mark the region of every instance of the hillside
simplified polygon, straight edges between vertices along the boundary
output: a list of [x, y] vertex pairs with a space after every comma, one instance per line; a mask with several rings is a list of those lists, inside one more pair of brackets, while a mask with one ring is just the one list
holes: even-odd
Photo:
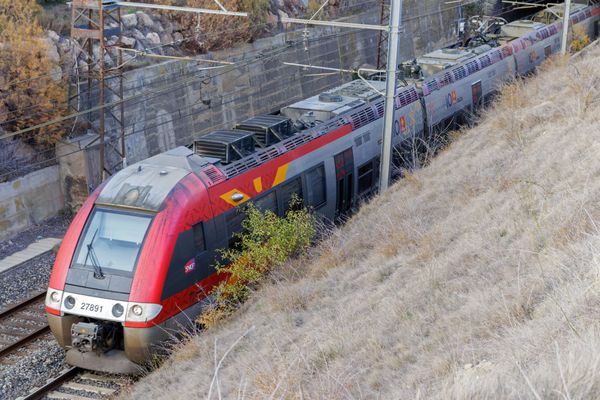
[[332, 233], [307, 260], [298, 260], [277, 274], [233, 318], [218, 327], [201, 333], [176, 353], [167, 364], [140, 382], [124, 397], [134, 399], [211, 398], [236, 399], [372, 399], [599, 398], [600, 392], [600, 171], [600, 48], [579, 59], [551, 62], [536, 76], [510, 86], [477, 128], [465, 132], [425, 168], [394, 185], [392, 189], [363, 208], [347, 225]]

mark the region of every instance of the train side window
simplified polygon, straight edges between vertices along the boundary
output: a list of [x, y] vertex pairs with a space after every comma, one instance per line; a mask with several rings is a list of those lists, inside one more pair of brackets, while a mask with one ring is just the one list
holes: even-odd
[[364, 164], [358, 168], [358, 193], [359, 197], [367, 197], [371, 195], [378, 184], [379, 172], [379, 157], [377, 157]]
[[228, 236], [229, 248], [236, 247], [239, 243], [239, 238], [236, 237], [235, 234], [241, 232], [243, 229], [242, 223], [245, 217], [245, 213], [240, 209], [234, 209], [226, 216], [227, 234]]
[[282, 185], [280, 189], [279, 194], [282, 204], [282, 208], [284, 213], [291, 209], [291, 201], [295, 194], [299, 199], [303, 199], [301, 179], [298, 177]]
[[206, 246], [204, 230], [204, 224], [202, 222], [195, 224], [193, 227], [194, 243], [197, 249], [201, 252], [206, 250]]
[[266, 210], [270, 210], [276, 214], [277, 214], [277, 196], [275, 191], [273, 191], [253, 201], [256, 207], [256, 208], [262, 212], [265, 212]]
[[324, 165], [317, 166], [319, 167], [314, 168], [306, 173], [307, 204], [315, 208], [318, 208], [326, 202], [326, 185]]

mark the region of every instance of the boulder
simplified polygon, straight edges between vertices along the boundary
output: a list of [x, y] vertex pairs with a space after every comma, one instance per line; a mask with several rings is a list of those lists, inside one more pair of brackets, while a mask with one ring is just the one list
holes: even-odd
[[161, 33], [165, 30], [164, 29], [162, 25], [159, 21], [155, 21], [151, 30], [155, 32]]
[[184, 40], [184, 36], [179, 32], [175, 32], [173, 35], [173, 40], [178, 44], [180, 43]]
[[62, 69], [58, 66], [53, 66], [51, 72], [51, 77], [53, 81], [57, 82], [61, 80], [63, 76]]
[[134, 47], [136, 43], [136, 39], [131, 37], [125, 36], [124, 35], [121, 39], [121, 42], [122, 46], [129, 48], [133, 48]]
[[116, 45], [118, 41], [118, 37], [117, 36], [113, 36], [110, 38], [105, 43], [107, 47], [108, 45], [108, 47]]
[[137, 40], [141, 40], [145, 39], [145, 35], [139, 30], [138, 29], [134, 29], [131, 31], [131, 35]]
[[54, 43], [58, 43], [60, 40], [60, 36], [55, 32], [51, 30], [48, 30], [46, 34], [47, 34], [47, 37], [51, 39]]
[[163, 20], [162, 25], [164, 29], [164, 33], [165, 32], [169, 34], [172, 34], [174, 30], [173, 29], [173, 25], [170, 21], [166, 20], [168, 21], [164, 21]]
[[146, 39], [149, 44], [156, 46], [156, 45], [160, 45], [161, 41], [159, 35], [155, 32], [151, 32], [146, 35]]
[[173, 31], [182, 31], [182, 28], [181, 24], [176, 21], [173, 21], [172, 23], [172, 27]]
[[60, 61], [60, 55], [58, 51], [57, 47], [54, 42], [50, 38], [46, 38], [45, 41], [47, 45], [47, 54], [51, 62], [55, 63], [59, 63]]
[[144, 43], [146, 41], [145, 39], [142, 41], [136, 41], [135, 48], [136, 50], [141, 51], [145, 51], [146, 49], [146, 47]]
[[136, 27], [138, 23], [138, 18], [136, 14], [126, 14], [121, 17], [121, 19], [122, 23], [127, 30], [131, 29]]
[[152, 28], [154, 24], [154, 22], [150, 16], [144, 12], [138, 11], [136, 13], [138, 21], [138, 25], [139, 27]]
[[160, 42], [163, 44], [172, 44], [174, 40], [173, 36], [170, 34], [166, 32], [164, 32], [160, 34]]

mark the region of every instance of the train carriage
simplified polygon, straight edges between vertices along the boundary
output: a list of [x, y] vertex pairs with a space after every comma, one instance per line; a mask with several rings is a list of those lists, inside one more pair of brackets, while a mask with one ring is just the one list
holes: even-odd
[[[75, 217], [65, 236], [54, 265], [46, 298], [46, 307], [50, 328], [61, 346], [67, 350], [67, 363], [90, 369], [121, 373], [136, 373], [167, 340], [193, 321], [202, 310], [212, 288], [227, 276], [214, 272], [219, 250], [232, 245], [234, 234], [241, 230], [243, 205], [250, 201], [263, 210], [269, 209], [282, 216], [290, 206], [290, 199], [295, 195], [324, 218], [334, 220], [348, 214], [362, 201], [378, 191], [384, 105], [383, 96], [385, 82], [357, 80], [289, 106], [271, 115], [256, 116], [240, 123], [230, 130], [212, 132], [197, 139], [192, 148], [179, 147], [123, 169], [92, 193]], [[415, 150], [415, 143], [429, 140], [430, 132], [469, 116], [492, 97], [503, 83], [529, 70], [558, 50], [559, 22], [542, 27], [532, 24], [523, 37], [511, 37], [490, 47], [455, 49], [435, 52], [410, 65], [409, 69], [422, 75], [406, 76], [396, 93], [393, 144], [396, 162], [406, 162], [405, 152]], [[572, 19], [587, 32], [597, 28], [600, 6], [575, 9]], [[541, 56], [532, 59], [533, 50]]]

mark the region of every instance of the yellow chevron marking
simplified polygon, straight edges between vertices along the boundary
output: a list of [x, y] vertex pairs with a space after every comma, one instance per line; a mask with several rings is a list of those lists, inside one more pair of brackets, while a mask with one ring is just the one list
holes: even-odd
[[254, 187], [257, 193], [258, 193], [262, 192], [263, 188], [262, 187], [262, 179], [263, 178], [259, 177], [253, 180]]
[[[250, 199], [250, 197], [246, 194], [236, 189], [235, 189], [223, 194], [220, 196], [224, 201], [233, 206], [236, 206], [242, 204]], [[239, 201], [235, 201], [233, 197], [236, 195], [241, 195], [242, 197]]]
[[287, 174], [289, 164], [284, 164], [277, 169], [276, 175], [272, 186], [274, 187], [285, 181]]

